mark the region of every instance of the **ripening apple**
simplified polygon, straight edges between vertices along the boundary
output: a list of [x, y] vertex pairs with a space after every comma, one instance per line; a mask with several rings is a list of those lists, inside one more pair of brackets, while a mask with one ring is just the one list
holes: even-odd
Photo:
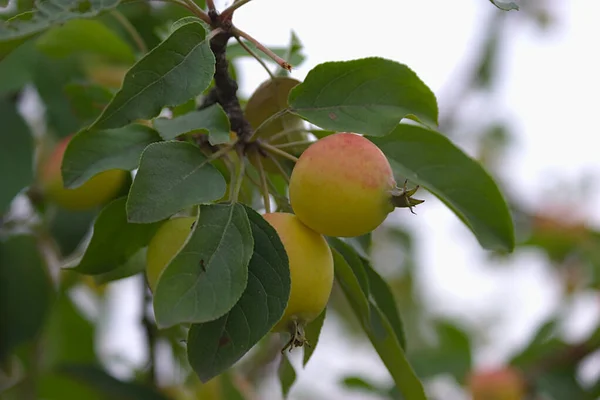
[[264, 218], [277, 232], [288, 255], [291, 281], [290, 297], [284, 314], [280, 320], [273, 328], [273, 332], [290, 332], [295, 345], [300, 345], [304, 342], [303, 335], [303, 329], [306, 324], [314, 320], [323, 310], [326, 306], [332, 289], [334, 274], [333, 260], [331, 250], [323, 236], [306, 227], [294, 214], [277, 212], [264, 214]]
[[194, 217], [175, 217], [163, 223], [154, 235], [148, 246], [146, 257], [146, 278], [151, 291], [155, 290], [160, 276], [162, 272], [177, 253], [181, 249], [190, 233], [196, 218]]
[[63, 182], [61, 168], [64, 154], [72, 135], [61, 140], [56, 146], [50, 156], [39, 165], [38, 170], [40, 184], [45, 197], [50, 201], [68, 210], [86, 210], [91, 209], [106, 203], [116, 196], [126, 182], [128, 171], [114, 169], [102, 172], [94, 176], [79, 187], [72, 189], [65, 188]]
[[524, 400], [526, 392], [525, 381], [518, 371], [510, 367], [506, 367], [494, 370], [476, 371], [468, 378], [468, 387], [472, 396], [472, 400]]
[[327, 236], [350, 237], [363, 235], [378, 227], [395, 207], [411, 207], [423, 201], [409, 197], [417, 190], [405, 191], [397, 188], [390, 163], [380, 149], [369, 140], [360, 135], [352, 133], [337, 133], [319, 140], [306, 149], [302, 154], [294, 167], [290, 181], [289, 194], [291, 205], [294, 212], [303, 223], [317, 232]]

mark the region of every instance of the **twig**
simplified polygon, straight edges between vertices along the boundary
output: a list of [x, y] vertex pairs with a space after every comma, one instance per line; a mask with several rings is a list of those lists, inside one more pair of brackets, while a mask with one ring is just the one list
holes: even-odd
[[258, 167], [259, 176], [260, 180], [260, 190], [262, 195], [266, 213], [270, 213], [271, 211], [268, 184], [267, 186], [266, 176], [262, 162], [261, 156], [260, 156], [259, 152], [253, 152], [252, 154], [255, 158], [256, 163]]
[[303, 141], [288, 142], [288, 143], [278, 144], [272, 145], [280, 149], [298, 146], [307, 145], [314, 143], [314, 141], [310, 140], [301, 140]]
[[213, 0], [206, 0], [207, 9], [210, 11], [215, 11], [216, 9], [215, 5]]
[[247, 33], [235, 27], [232, 27], [232, 34], [235, 36], [240, 36], [254, 44], [255, 46], [283, 68], [291, 72], [292, 67], [289, 63], [277, 55], [272, 51], [266, 47]]
[[285, 109], [281, 110], [273, 114], [268, 118], [261, 123], [255, 130], [252, 136], [254, 136], [258, 134], [261, 130], [268, 126], [274, 121], [289, 112], [289, 109]]
[[156, 329], [152, 321], [149, 319], [147, 307], [152, 301], [149, 289], [144, 284], [143, 303], [142, 322], [145, 332], [147, 341], [149, 370], [147, 379], [149, 384], [153, 387], [157, 386], [156, 354]]
[[267, 143], [262, 142], [261, 141], [260, 146], [266, 150], [295, 162], [297, 162], [298, 158], [294, 156]]
[[235, 37], [237, 41], [252, 57], [256, 59], [259, 63], [266, 71], [272, 80], [276, 77], [274, 75], [266, 64], [259, 56], [240, 39], [241, 38], [237, 36]]
[[181, 0], [188, 6], [187, 8], [195, 15], [206, 23], [210, 25], [212, 24], [211, 18], [209, 17], [207, 13], [203, 10], [192, 0]]
[[246, 4], [250, 2], [252, 0], [239, 0], [235, 2], [221, 13], [221, 17], [225, 20], [227, 19], [231, 19], [233, 12], [237, 9]]
[[269, 153], [267, 153], [268, 158], [272, 161], [280, 172], [285, 181], [289, 184], [290, 180], [290, 177], [285, 170], [281, 164], [277, 159], [276, 157]]
[[121, 13], [115, 9], [111, 10], [111, 14], [128, 33], [136, 44], [141, 53], [144, 54], [148, 52], [148, 49], [143, 39], [137, 30], [125, 16]]

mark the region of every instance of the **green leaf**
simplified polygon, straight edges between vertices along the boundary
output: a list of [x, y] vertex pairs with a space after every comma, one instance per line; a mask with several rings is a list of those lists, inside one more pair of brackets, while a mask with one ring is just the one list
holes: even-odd
[[103, 208], [94, 224], [93, 235], [89, 244], [79, 264], [72, 269], [83, 274], [94, 275], [102, 274], [113, 270], [125, 264], [134, 254], [147, 245], [161, 223], [145, 224], [136, 224], [127, 222], [126, 207], [126, 197], [122, 197], [113, 201]]
[[150, 223], [165, 219], [185, 208], [219, 199], [225, 194], [226, 188], [225, 180], [219, 171], [209, 163], [198, 147], [186, 142], [171, 141], [151, 144], [146, 148], [141, 157], [140, 166], [130, 191], [127, 204], [127, 212], [129, 221], [139, 223]]
[[519, 10], [519, 6], [514, 2], [510, 1], [490, 0], [491, 3], [495, 5], [499, 9], [504, 11]]
[[10, 54], [0, 62], [0, 95], [6, 94], [19, 90], [32, 81], [39, 54], [32, 41], [23, 45]]
[[399, 124], [392, 133], [384, 138], [370, 138], [385, 154], [390, 160], [394, 172], [427, 189], [435, 195], [451, 209], [474, 233], [482, 247], [486, 249], [512, 251], [515, 243], [513, 222], [506, 202], [498, 187], [492, 178], [479, 163], [471, 158], [440, 133], [418, 126]]
[[346, 261], [337, 250], [332, 249], [334, 260], [336, 278], [360, 323], [393, 379], [396, 385], [406, 400], [426, 400], [424, 388], [410, 365], [390, 323], [378, 307], [367, 299], [362, 291], [354, 274]]
[[34, 339], [38, 334], [44, 324], [52, 298], [52, 288], [50, 279], [46, 272], [43, 260], [38, 252], [35, 237], [22, 235], [12, 237], [4, 241], [0, 241], [0, 318], [1, 322], [0, 327], [0, 361], [6, 360], [16, 346]]
[[283, 394], [283, 398], [287, 399], [290, 390], [296, 380], [296, 374], [295, 370], [293, 366], [290, 362], [287, 355], [283, 354], [281, 358], [280, 367], [279, 365], [278, 375], [280, 382]]
[[112, 376], [96, 365], [76, 364], [63, 365], [59, 370], [60, 373], [84, 384], [103, 394], [108, 398], [134, 400], [167, 400], [169, 399], [151, 387], [135, 382], [121, 381]]
[[369, 298], [370, 293], [369, 278], [361, 259], [352, 247], [338, 238], [328, 237], [327, 240], [332, 248], [338, 251], [352, 270], [354, 275], [358, 281], [365, 297]]
[[377, 273], [369, 263], [363, 260], [364, 269], [368, 276], [371, 289], [371, 295], [377, 306], [389, 321], [400, 344], [402, 349], [406, 351], [406, 337], [403, 323], [401, 319], [393, 293], [386, 281]]
[[249, 222], [244, 207], [239, 204], [213, 204], [200, 207], [199, 216], [189, 237], [183, 247], [160, 275], [154, 296], [154, 309], [157, 325], [162, 329], [167, 328], [179, 323], [199, 323], [211, 321], [221, 317], [229, 311], [241, 297], [248, 282], [248, 266], [253, 250], [253, 238]]
[[55, 212], [52, 217], [49, 228], [51, 235], [58, 245], [61, 253], [65, 257], [71, 255], [72, 252], [76, 250], [78, 246], [93, 224], [94, 220], [98, 214], [98, 210], [94, 209], [86, 211], [75, 211], [67, 210], [61, 207], [57, 207]]
[[100, 21], [96, 20], [75, 19], [67, 22], [63, 25], [50, 29], [39, 37], [36, 41], [37, 46], [41, 51], [49, 56], [61, 58], [66, 57], [72, 54], [94, 54], [104, 56], [106, 59], [117, 62], [131, 63], [135, 62], [135, 56], [130, 46], [125, 42], [116, 34]]
[[194, 111], [172, 119], [160, 118], [154, 120], [154, 127], [164, 140], [171, 140], [181, 135], [197, 131], [209, 131], [209, 142], [213, 145], [230, 142], [229, 134], [231, 130], [229, 120], [221, 105], [216, 104], [200, 110]]
[[0, 25], [0, 60], [27, 39], [53, 26], [57, 26], [63, 24], [69, 20], [81, 18], [92, 18], [98, 15], [103, 11], [114, 8], [118, 5], [119, 0], [39, 0], [35, 3], [36, 9], [32, 11], [28, 11], [15, 17]]
[[92, 123], [98, 116], [104, 108], [111, 100], [113, 96], [112, 92], [103, 86], [86, 83], [79, 83], [73, 82], [66, 85], [63, 91], [75, 115], [80, 118], [85, 125]]
[[208, 87], [212, 79], [215, 68], [215, 59], [206, 36], [206, 32], [201, 24], [194, 22], [183, 25], [175, 31], [163, 42], [148, 53], [129, 70], [125, 76], [123, 86], [93, 125], [96, 129], [118, 128], [139, 119], [149, 119], [158, 115], [164, 106], [175, 106], [185, 102], [191, 98], [200, 94]]
[[61, 169], [65, 186], [69, 188], [75, 188], [80, 186], [97, 174], [111, 169], [132, 170], [138, 167], [141, 154], [148, 145], [161, 139], [154, 130], [143, 125], [133, 124], [122, 128], [100, 131], [91, 131], [85, 130], [78, 133], [71, 139], [65, 153]]
[[7, 210], [15, 196], [25, 187], [33, 181], [33, 153], [34, 149], [33, 140], [28, 127], [23, 119], [18, 113], [15, 103], [7, 98], [0, 98], [0, 121], [2, 121], [2, 129], [0, 133], [0, 182], [2, 182], [2, 188], [0, 191], [0, 216]]
[[346, 131], [376, 136], [384, 136], [394, 129], [401, 119], [408, 117], [415, 118], [429, 125], [437, 125], [438, 113], [437, 102], [434, 94], [407, 66], [387, 59], [373, 57], [349, 61], [322, 63], [310, 71], [303, 83], [297, 86], [290, 92], [289, 99], [291, 110], [321, 128], [339, 131]]
[[308, 362], [312, 356], [315, 350], [318, 343], [321, 331], [324, 321], [326, 317], [326, 307], [317, 318], [316, 318], [305, 327], [305, 338], [308, 342], [308, 346], [303, 346], [304, 351], [303, 358], [303, 365], [305, 366]]
[[458, 327], [448, 322], [442, 321], [436, 321], [435, 328], [437, 335], [437, 346], [430, 348], [424, 348], [410, 353], [410, 359], [416, 372], [421, 379], [427, 379], [442, 374], [448, 374], [455, 378], [459, 384], [464, 384], [467, 376], [472, 367], [472, 360], [470, 339], [469, 335]]
[[112, 270], [111, 271], [94, 276], [94, 280], [96, 284], [100, 285], [132, 276], [145, 271], [146, 267], [146, 257], [147, 249], [143, 248], [131, 255], [125, 263]]
[[229, 313], [217, 320], [202, 324], [193, 324], [189, 332], [188, 341], [188, 361], [203, 383], [229, 368], [253, 347], [260, 339], [266, 335], [281, 318], [289, 300], [290, 280], [289, 261], [281, 240], [273, 227], [251, 208], [245, 206], [254, 239], [254, 252], [250, 261], [248, 271], [248, 284], [241, 298]]

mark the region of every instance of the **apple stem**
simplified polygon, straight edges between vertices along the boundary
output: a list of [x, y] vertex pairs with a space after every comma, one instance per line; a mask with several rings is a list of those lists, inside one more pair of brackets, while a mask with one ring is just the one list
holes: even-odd
[[274, 163], [277, 168], [288, 185], [290, 181], [290, 177], [276, 157], [269, 153], [267, 153], [268, 158]]
[[266, 176], [262, 162], [261, 156], [260, 156], [259, 152], [253, 152], [252, 154], [258, 167], [259, 176], [260, 180], [260, 190], [262, 195], [266, 213], [270, 213], [271, 211], [270, 199], [269, 195], [269, 191], [267, 183]]
[[234, 37], [237, 41], [242, 47], [247, 52], [254, 58], [258, 61], [259, 64], [263, 67], [270, 77], [272, 79], [276, 78], [264, 61], [249, 47], [243, 42], [239, 36]]
[[231, 19], [233, 12], [242, 6], [250, 2], [252, 0], [236, 0], [233, 4], [224, 10], [221, 14], [221, 18], [225, 20], [227, 19]]
[[288, 348], [290, 353], [295, 347], [301, 347], [304, 345], [310, 347], [310, 345], [306, 338], [305, 339], [304, 325], [296, 320], [291, 321], [289, 328], [290, 339], [282, 349], [281, 351], [282, 355]]
[[298, 158], [270, 144], [262, 142], [260, 142], [260, 146], [266, 150], [295, 162], [297, 162]]
[[229, 199], [231, 203], [237, 202], [239, 198], [239, 194], [242, 186], [245, 173], [245, 158], [238, 149], [238, 157], [240, 160], [239, 166], [236, 170], [234, 181], [234, 185], [233, 189], [230, 182], [230, 194]]
[[289, 63], [277, 55], [272, 51], [266, 47], [261, 43], [247, 33], [235, 27], [232, 27], [231, 31], [234, 36], [240, 36], [252, 43], [261, 51], [274, 61], [281, 67], [286, 70], [291, 71], [292, 67]]
[[303, 140], [301, 141], [291, 142], [280, 144], [272, 145], [275, 147], [279, 149], [287, 148], [291, 147], [307, 145], [314, 143], [314, 141], [310, 140]]
[[416, 215], [412, 208], [424, 202], [424, 200], [416, 199], [412, 197], [417, 191], [421, 187], [418, 185], [412, 189], [408, 190], [407, 187], [408, 179], [406, 179], [402, 188], [395, 188], [391, 193], [391, 198], [390, 200], [393, 205], [398, 208], [409, 208], [412, 213]]

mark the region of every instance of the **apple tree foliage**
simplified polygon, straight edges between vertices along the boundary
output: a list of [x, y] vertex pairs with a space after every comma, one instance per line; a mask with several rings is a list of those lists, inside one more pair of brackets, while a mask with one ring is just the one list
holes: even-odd
[[[258, 117], [243, 113], [252, 104], [237, 95], [236, 59], [253, 56], [266, 67], [273, 82], [285, 79], [304, 59], [302, 44], [294, 34], [288, 47], [266, 49], [232, 23], [232, 14], [243, 0], [218, 13], [209, 1], [173, 0], [164, 7], [119, 0], [16, 0], [0, 26], [0, 181], [0, 318], [1, 389], [14, 399], [22, 395], [51, 399], [89, 398], [166, 399], [170, 395], [158, 388], [150, 370], [151, 382], [118, 380], [102, 367], [94, 350], [95, 327], [77, 307], [68, 292], [81, 280], [100, 293], [103, 284], [142, 273], [147, 245], [162, 223], [175, 215], [192, 215], [197, 219], [183, 247], [166, 267], [149, 302], [153, 311], [143, 318], [149, 342], [166, 338], [204, 384], [219, 378], [228, 399], [241, 397], [230, 371], [251, 349], [258, 348], [282, 315], [289, 297], [290, 277], [287, 256], [278, 235], [259, 213], [272, 207], [261, 202], [269, 194], [277, 206], [272, 210], [291, 211], [285, 192], [294, 157], [268, 140], [255, 140], [254, 134], [290, 116], [304, 120], [302, 132], [317, 140], [334, 132], [349, 131], [365, 135], [387, 155], [397, 179], [421, 186], [446, 205], [468, 227], [483, 249], [510, 253], [515, 245], [513, 220], [505, 198], [488, 172], [439, 129], [437, 98], [415, 71], [399, 61], [376, 57], [323, 63], [315, 66], [297, 86], [276, 94], [278, 111], [260, 117], [258, 127], [249, 124]], [[422, 380], [434, 374], [429, 364], [463, 382], [471, 364], [468, 336], [455, 327], [439, 323], [451, 355], [432, 351], [408, 354], [405, 326], [390, 285], [372, 266], [369, 254], [370, 236], [350, 239], [328, 238], [334, 257], [336, 283], [394, 383], [393, 392], [407, 400], [427, 399]], [[34, 171], [36, 157], [58, 139], [74, 133], [61, 167], [65, 188], [76, 188], [103, 171], [118, 169], [135, 172], [117, 197], [100, 209], [75, 213], [45, 204]], [[26, 121], [18, 100], [33, 86], [46, 108], [41, 136], [38, 122]], [[310, 347], [304, 347], [304, 366], [315, 352], [325, 313], [306, 327]], [[298, 373], [284, 355], [279, 374], [286, 395]], [[275, 162], [275, 172], [247, 159], [256, 150]], [[492, 1], [501, 10], [516, 9], [516, 3]], [[459, 358], [459, 366], [445, 367], [445, 356]], [[298, 143], [297, 157], [308, 143]], [[39, 345], [48, 348], [38, 360]], [[529, 355], [523, 354], [517, 362], [526, 363]]]

